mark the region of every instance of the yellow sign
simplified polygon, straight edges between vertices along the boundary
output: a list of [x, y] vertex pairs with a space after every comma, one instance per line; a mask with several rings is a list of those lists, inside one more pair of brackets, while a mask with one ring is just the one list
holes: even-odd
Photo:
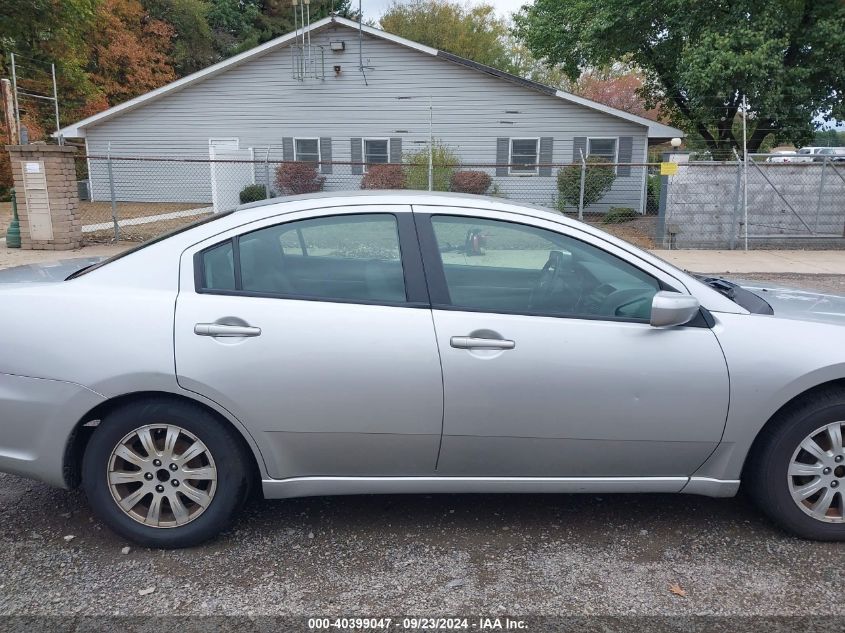
[[673, 162], [660, 162], [660, 175], [669, 176], [677, 174], [678, 170], [678, 164]]

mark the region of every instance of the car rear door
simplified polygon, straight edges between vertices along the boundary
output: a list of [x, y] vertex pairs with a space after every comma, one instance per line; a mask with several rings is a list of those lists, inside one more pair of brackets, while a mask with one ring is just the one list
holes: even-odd
[[361, 475], [425, 475], [434, 472], [442, 425], [442, 385], [440, 364], [410, 207], [369, 205], [282, 215], [221, 234], [185, 252], [175, 316], [175, 362], [179, 385], [214, 400], [233, 413], [255, 436], [271, 477]]
[[717, 446], [724, 428], [728, 404], [728, 374], [725, 360], [713, 331], [702, 321], [689, 326], [660, 329], [648, 325], [651, 300], [656, 291], [669, 288], [672, 278], [643, 262], [639, 268], [625, 261], [624, 252], [589, 235], [548, 222], [500, 212], [414, 205], [440, 348], [445, 390], [444, 431], [437, 473], [445, 476], [666, 477], [665, 490], [677, 489]]

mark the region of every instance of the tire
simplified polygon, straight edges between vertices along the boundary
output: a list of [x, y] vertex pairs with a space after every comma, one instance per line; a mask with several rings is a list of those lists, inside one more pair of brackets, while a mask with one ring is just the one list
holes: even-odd
[[[153, 397], [115, 409], [104, 417], [93, 434], [85, 450], [82, 467], [82, 485], [95, 515], [119, 535], [142, 546], [157, 548], [178, 548], [194, 546], [214, 537], [230, 526], [249, 494], [252, 470], [249, 456], [235, 430], [199, 405], [161, 397]], [[119, 502], [127, 506], [127, 510], [122, 509]]]
[[[845, 541], [845, 453], [840, 439], [838, 448], [834, 441], [837, 427], [840, 438], [845, 431], [845, 391], [828, 387], [813, 393], [789, 405], [764, 429], [755, 445], [746, 471], [749, 492], [757, 506], [775, 522], [787, 531], [804, 538], [823, 541]], [[817, 456], [799, 449], [809, 437], [824, 454]], [[818, 489], [800, 504], [792, 495], [801, 496], [802, 487], [805, 492]], [[822, 514], [827, 494], [832, 496], [831, 506]], [[806, 476], [791, 476], [790, 472], [808, 472]], [[824, 474], [827, 467], [831, 472]]]

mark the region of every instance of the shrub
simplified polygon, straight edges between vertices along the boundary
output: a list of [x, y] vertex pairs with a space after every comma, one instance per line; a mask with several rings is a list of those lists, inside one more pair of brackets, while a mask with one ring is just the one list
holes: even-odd
[[[583, 203], [585, 208], [599, 201], [611, 188], [616, 177], [614, 169], [605, 158], [589, 155], [586, 159], [587, 165], [585, 174], [584, 193]], [[576, 163], [563, 168], [558, 172], [557, 181], [559, 195], [558, 200], [559, 207], [562, 212], [568, 208], [578, 208], [580, 192], [581, 168], [580, 163]]]
[[241, 191], [239, 195], [240, 203], [243, 204], [254, 202], [266, 199], [267, 197], [265, 190], [265, 186], [260, 184], [253, 184], [245, 187]]
[[376, 164], [369, 167], [361, 182], [361, 189], [401, 189], [405, 188], [406, 178], [402, 165], [394, 164]]
[[[451, 176], [455, 170], [453, 166], [459, 163], [459, 158], [449, 147], [435, 140], [432, 149], [433, 179], [432, 186], [433, 191], [450, 191]], [[407, 169], [407, 188], [417, 190], [428, 190], [428, 175], [429, 153], [428, 146], [417, 151], [405, 155], [404, 162], [408, 164]]]
[[602, 219], [602, 224], [617, 224], [631, 221], [640, 217], [640, 214], [636, 212], [633, 208], [627, 207], [611, 207]]
[[464, 170], [466, 171], [457, 171], [452, 174], [450, 186], [450, 191], [457, 192], [475, 194], [481, 195], [486, 193], [490, 186], [492, 181], [491, 177], [487, 173], [480, 171]]
[[657, 214], [659, 211], [659, 205], [661, 185], [661, 176], [657, 174], [649, 174], [647, 181], [647, 190], [646, 213], [651, 214]]
[[285, 195], [293, 195], [318, 192], [322, 190], [326, 178], [318, 175], [316, 164], [308, 162], [284, 162], [277, 168], [275, 182], [277, 189]]

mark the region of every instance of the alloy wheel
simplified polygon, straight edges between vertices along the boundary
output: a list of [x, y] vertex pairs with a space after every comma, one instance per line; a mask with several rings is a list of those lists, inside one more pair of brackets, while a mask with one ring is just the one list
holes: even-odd
[[845, 523], [845, 449], [843, 445], [843, 434], [845, 421], [837, 421], [821, 427], [806, 436], [792, 455], [787, 476], [789, 489], [792, 498], [801, 510], [817, 520], [830, 523]]
[[168, 528], [182, 526], [198, 518], [211, 505], [217, 486], [217, 469], [212, 455], [205, 443], [188, 431], [173, 424], [149, 424], [136, 429], [126, 435], [115, 447], [108, 461], [107, 478], [111, 495], [120, 509], [134, 520], [149, 527]]

